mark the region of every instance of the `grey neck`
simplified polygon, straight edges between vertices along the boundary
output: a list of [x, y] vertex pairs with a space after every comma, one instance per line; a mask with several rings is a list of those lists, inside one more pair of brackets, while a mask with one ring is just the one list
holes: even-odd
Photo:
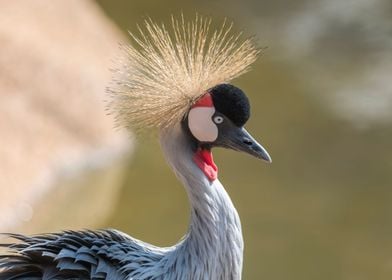
[[[193, 161], [193, 153], [189, 141], [183, 132], [180, 126], [163, 131], [161, 135], [161, 145], [167, 160], [180, 180], [184, 185], [188, 195], [191, 206], [191, 219], [188, 232], [183, 241], [175, 247], [174, 253], [175, 258], [174, 262], [178, 262], [195, 272], [191, 279], [241, 279], [243, 251], [243, 241], [240, 222], [237, 212], [222, 184], [217, 180], [210, 182]], [[189, 279], [185, 275], [179, 275], [177, 279]]]

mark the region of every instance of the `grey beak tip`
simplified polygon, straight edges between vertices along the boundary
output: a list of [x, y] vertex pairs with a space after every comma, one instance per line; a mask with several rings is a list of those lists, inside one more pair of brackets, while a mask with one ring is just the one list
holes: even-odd
[[265, 161], [265, 162], [270, 164], [271, 162], [272, 164], [272, 159], [270, 158], [266, 160]]
[[263, 160], [267, 163], [269, 164], [272, 163], [272, 159], [268, 154], [268, 157], [263, 157]]
[[267, 163], [272, 163], [272, 159], [270, 155], [269, 154], [266, 149], [259, 144], [258, 143], [259, 147], [259, 157], [264, 161]]

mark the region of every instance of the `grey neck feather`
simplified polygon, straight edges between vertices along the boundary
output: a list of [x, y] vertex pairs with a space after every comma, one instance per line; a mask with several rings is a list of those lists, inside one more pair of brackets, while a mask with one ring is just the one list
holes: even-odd
[[[236, 210], [233, 205], [231, 200], [221, 183], [217, 180], [210, 182], [193, 161], [193, 152], [189, 141], [180, 126], [166, 130], [161, 133], [161, 145], [166, 158], [177, 176], [184, 185], [188, 195], [191, 206], [191, 219], [188, 232], [183, 241], [176, 246], [170, 254], [168, 266], [176, 266], [176, 275], [168, 276], [168, 279], [217, 279], [234, 280], [241, 279], [243, 252], [243, 242], [240, 221]], [[193, 271], [192, 275], [188, 276], [190, 271]], [[184, 268], [179, 270], [178, 265]]]

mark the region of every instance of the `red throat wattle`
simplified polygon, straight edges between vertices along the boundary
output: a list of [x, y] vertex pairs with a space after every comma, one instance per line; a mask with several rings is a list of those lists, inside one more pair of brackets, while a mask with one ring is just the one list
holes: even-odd
[[199, 148], [194, 155], [194, 161], [197, 165], [203, 172], [210, 181], [214, 181], [217, 177], [218, 173], [218, 169], [213, 160], [213, 158], [211, 150], [203, 149]]

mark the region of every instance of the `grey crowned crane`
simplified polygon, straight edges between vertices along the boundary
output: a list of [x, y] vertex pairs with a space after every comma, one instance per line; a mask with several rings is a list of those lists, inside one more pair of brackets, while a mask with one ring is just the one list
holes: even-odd
[[82, 231], [67, 231], [59, 233], [30, 236], [10, 234], [17, 242], [3, 245], [10, 253], [0, 256], [0, 280], [67, 279], [190, 280], [241, 279], [243, 254], [243, 240], [239, 216], [230, 198], [218, 178], [218, 170], [213, 160], [211, 150], [215, 147], [222, 147], [244, 152], [268, 162], [272, 161], [267, 151], [243, 128], [250, 116], [250, 108], [248, 99], [242, 90], [228, 83], [246, 71], [257, 58], [258, 52], [251, 39], [244, 39], [232, 34], [232, 26], [225, 23], [218, 29], [212, 31], [211, 20], [197, 16], [194, 21], [186, 22], [182, 16], [179, 20], [173, 18], [170, 29], [147, 20], [139, 36], [131, 35], [135, 43], [125, 47], [124, 58], [115, 73], [115, 78], [109, 90], [111, 97], [108, 107], [115, 116], [119, 124], [136, 130], [148, 128], [158, 130], [161, 144], [166, 160], [184, 186], [189, 198], [191, 213], [189, 229], [184, 238], [173, 247], [161, 248], [145, 243], [116, 230]]

